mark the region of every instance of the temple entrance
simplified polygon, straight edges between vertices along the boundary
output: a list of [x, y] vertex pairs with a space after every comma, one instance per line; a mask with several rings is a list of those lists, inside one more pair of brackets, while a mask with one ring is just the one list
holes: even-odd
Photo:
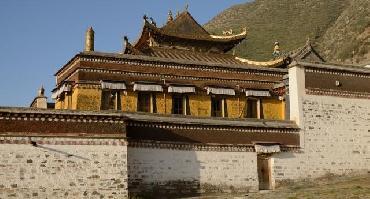
[[271, 162], [270, 158], [266, 155], [258, 154], [257, 157], [257, 168], [258, 172], [259, 188], [261, 190], [267, 190], [272, 189], [272, 185], [271, 167]]

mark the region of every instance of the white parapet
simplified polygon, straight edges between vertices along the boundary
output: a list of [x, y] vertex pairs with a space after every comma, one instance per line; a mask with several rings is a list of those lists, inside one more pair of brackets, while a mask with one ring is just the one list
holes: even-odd
[[300, 128], [303, 128], [303, 123], [302, 118], [303, 120], [302, 100], [305, 94], [305, 76], [304, 67], [300, 66], [296, 64], [289, 68], [289, 85], [290, 107], [290, 116], [291, 120], [294, 120]]

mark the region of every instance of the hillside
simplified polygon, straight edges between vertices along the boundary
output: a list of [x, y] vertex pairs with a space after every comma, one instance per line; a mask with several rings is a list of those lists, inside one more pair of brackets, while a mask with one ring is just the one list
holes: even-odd
[[353, 51], [354, 53], [355, 61], [360, 62], [370, 61], [370, 1], [366, 0], [334, 0], [330, 1], [322, 0], [312, 0], [308, 1], [298, 0], [256, 0], [254, 2], [236, 5], [222, 12], [204, 26], [209, 32], [220, 34], [225, 30], [232, 28], [235, 32], [239, 32], [241, 27], [247, 27], [249, 33], [247, 39], [236, 48], [236, 54], [248, 58], [258, 60], [268, 60], [272, 58], [273, 43], [278, 40], [283, 51], [288, 52], [304, 45], [307, 38], [311, 39], [318, 50], [328, 61], [347, 62], [352, 62]]

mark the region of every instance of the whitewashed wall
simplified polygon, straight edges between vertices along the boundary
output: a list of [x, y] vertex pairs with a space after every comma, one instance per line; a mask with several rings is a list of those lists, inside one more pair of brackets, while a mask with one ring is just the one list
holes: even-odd
[[256, 154], [252, 152], [228, 152], [206, 151], [196, 151], [176, 150], [164, 149], [138, 148], [128, 147], [128, 161], [129, 183], [129, 191], [136, 192], [140, 189], [150, 191], [155, 187], [165, 192], [178, 191], [185, 193], [190, 192], [202, 192], [225, 191], [223, 192], [257, 190], [258, 186]]
[[[109, 196], [115, 198], [124, 198], [128, 196], [127, 189], [127, 146], [117, 145], [56, 145], [46, 144], [41, 147], [35, 147], [30, 144], [0, 144], [0, 198], [101, 198], [102, 194], [106, 198]], [[80, 141], [83, 139], [68, 139], [58, 138], [53, 140], [74, 141]], [[113, 141], [103, 139], [102, 141]]]
[[[300, 112], [295, 114], [300, 122], [301, 132], [300, 130], [302, 153], [281, 153], [273, 155], [273, 175], [276, 180], [310, 178], [314, 178], [329, 174], [365, 173], [370, 171], [370, 100], [329, 96], [310, 95], [294, 90], [290, 94], [294, 96], [293, 104], [298, 107]], [[294, 76], [294, 73], [289, 74]]]

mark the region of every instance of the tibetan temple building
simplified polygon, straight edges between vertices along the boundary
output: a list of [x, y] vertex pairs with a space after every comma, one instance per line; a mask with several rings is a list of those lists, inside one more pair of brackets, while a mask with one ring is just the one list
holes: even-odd
[[136, 42], [132, 43], [125, 37], [125, 48], [119, 53], [109, 53], [94, 51], [94, 31], [91, 27], [86, 31], [84, 51], [77, 54], [56, 72], [56, 86], [52, 94], [55, 105], [48, 104], [42, 88], [29, 108], [0, 108], [0, 145], [3, 155], [15, 161], [6, 164], [6, 174], [0, 171], [0, 179], [7, 179], [4, 185], [0, 184], [0, 197], [32, 195], [38, 197], [82, 197], [97, 198], [103, 196], [110, 198], [195, 196], [210, 192], [247, 192], [273, 188], [285, 180], [315, 178], [331, 173], [339, 174], [368, 171], [370, 167], [369, 156], [370, 68], [329, 64], [314, 49], [309, 41], [299, 49], [284, 55], [280, 53], [279, 43], [275, 43], [274, 59], [264, 62], [254, 61], [235, 56], [232, 49], [249, 36], [244, 26], [235, 34], [212, 35], [196, 22], [186, 9], [176, 17], [169, 13], [168, 20], [162, 27], [158, 27], [154, 20], [145, 16], [141, 34]]

